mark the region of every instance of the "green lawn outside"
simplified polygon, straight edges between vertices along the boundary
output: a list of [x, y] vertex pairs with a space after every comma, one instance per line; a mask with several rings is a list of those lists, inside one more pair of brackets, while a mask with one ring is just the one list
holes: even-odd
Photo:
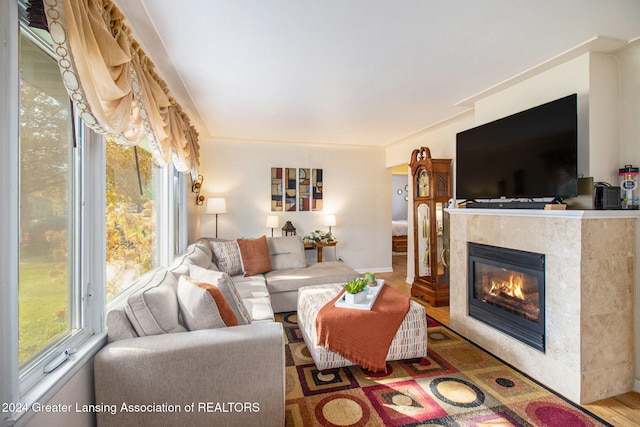
[[19, 296], [19, 361], [22, 365], [35, 355], [57, 337], [69, 329], [70, 323], [68, 309], [69, 303], [68, 268], [66, 262], [42, 262], [34, 261], [20, 263]]

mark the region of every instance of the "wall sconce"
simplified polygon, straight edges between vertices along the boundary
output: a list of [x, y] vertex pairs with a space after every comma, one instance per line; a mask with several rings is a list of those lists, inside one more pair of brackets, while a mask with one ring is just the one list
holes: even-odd
[[331, 236], [332, 231], [331, 227], [336, 225], [336, 219], [335, 215], [327, 215], [329, 216], [325, 216], [324, 225], [329, 227], [329, 233]]
[[196, 194], [196, 205], [200, 206], [203, 205], [205, 198], [202, 194], [201, 196], [200, 193], [202, 186], [203, 181], [203, 177], [202, 175], [198, 175], [198, 177], [195, 181], [192, 176], [192, 192]]
[[278, 228], [279, 226], [279, 218], [276, 216], [267, 216], [266, 227], [271, 229], [272, 238], [274, 235], [274, 228]]
[[215, 237], [218, 238], [218, 214], [223, 214], [227, 213], [226, 204], [225, 198], [209, 198], [207, 203], [206, 214], [216, 214], [215, 221]]

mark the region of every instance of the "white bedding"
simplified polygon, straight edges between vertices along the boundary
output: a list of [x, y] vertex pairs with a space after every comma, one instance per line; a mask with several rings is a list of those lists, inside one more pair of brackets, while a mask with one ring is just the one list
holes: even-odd
[[406, 220], [392, 220], [392, 236], [406, 236], [408, 233], [408, 221]]

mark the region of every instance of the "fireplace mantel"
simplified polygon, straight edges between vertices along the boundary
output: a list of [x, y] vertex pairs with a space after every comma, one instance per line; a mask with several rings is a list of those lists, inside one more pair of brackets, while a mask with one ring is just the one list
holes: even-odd
[[446, 209], [450, 215], [477, 215], [500, 216], [518, 216], [533, 217], [556, 218], [593, 219], [630, 218], [640, 218], [640, 211], [628, 210], [554, 210], [532, 209], [486, 209], [464, 208]]
[[[632, 390], [634, 379], [633, 320], [633, 294], [636, 224], [640, 213], [636, 211], [618, 211], [490, 209], [459, 209], [449, 209], [451, 241], [450, 325], [452, 329], [576, 403], [583, 404]], [[538, 351], [470, 317], [467, 306], [467, 241], [545, 254], [546, 260], [546, 354]]]

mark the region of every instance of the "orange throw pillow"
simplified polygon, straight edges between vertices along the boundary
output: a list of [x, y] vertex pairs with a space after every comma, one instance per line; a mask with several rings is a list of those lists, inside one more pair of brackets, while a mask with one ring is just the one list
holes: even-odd
[[197, 283], [197, 286], [205, 290], [210, 294], [218, 308], [219, 314], [226, 326], [235, 326], [239, 325], [237, 318], [233, 310], [220, 289], [213, 285], [205, 283]]
[[268, 272], [272, 270], [266, 237], [264, 235], [257, 239], [237, 239], [244, 267], [245, 276], [251, 276]]

